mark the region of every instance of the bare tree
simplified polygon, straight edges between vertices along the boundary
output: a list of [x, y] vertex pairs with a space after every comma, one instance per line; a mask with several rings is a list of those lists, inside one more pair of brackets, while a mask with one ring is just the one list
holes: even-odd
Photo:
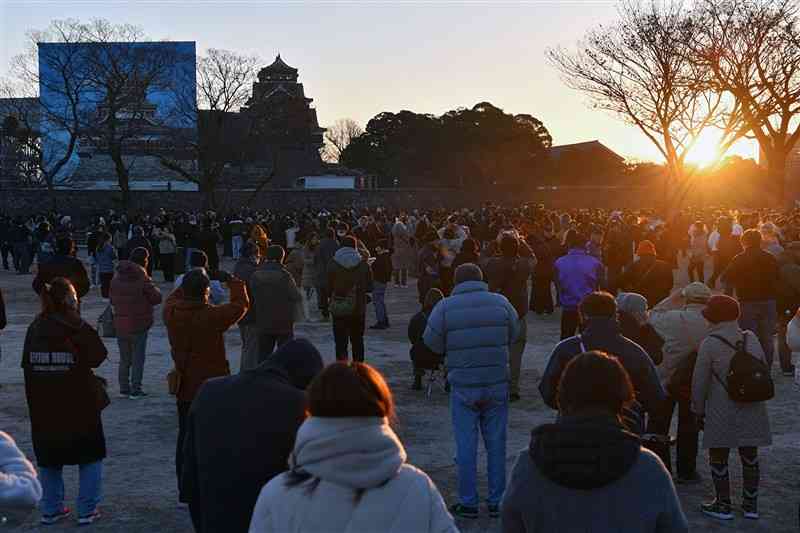
[[699, 32], [691, 42], [698, 67], [708, 73], [708, 86], [713, 90], [731, 95], [740, 107], [742, 116], [766, 159], [773, 197], [780, 202], [784, 197], [787, 159], [800, 138], [800, 34], [797, 4], [791, 0], [703, 0], [698, 7]]
[[[121, 201], [124, 210], [130, 206], [130, 174], [138, 155], [147, 154], [155, 143], [159, 150], [170, 151], [172, 146], [163, 144], [163, 135], [154, 131], [176, 127], [169, 112], [157, 113], [155, 104], [150, 101], [150, 95], [175, 94], [175, 87], [187, 83], [176, 74], [176, 65], [191, 59], [174, 48], [145, 40], [142, 30], [131, 25], [115, 25], [103, 20], [95, 20], [86, 25], [91, 45], [83, 47], [87, 66], [85, 75], [89, 90], [91, 104], [83, 110], [81, 126], [81, 140], [91, 144], [98, 152], [108, 155], [112, 161], [122, 195]], [[184, 125], [183, 130], [196, 131], [196, 122], [182, 117]]]
[[687, 170], [686, 159], [703, 131], [708, 127], [721, 126], [724, 130], [719, 152], [723, 154], [744, 132], [734, 102], [697, 81], [701, 75], [692, 59], [691, 48], [689, 44], [700, 30], [691, 12], [679, 1], [639, 3], [634, 0], [624, 0], [619, 6], [619, 19], [611, 26], [600, 26], [588, 32], [575, 53], [553, 48], [547, 52], [548, 59], [562, 74], [567, 85], [587, 95], [594, 107], [611, 112], [638, 128], [657, 148], [664, 158], [672, 185], [683, 184]]
[[[78, 44], [85, 42], [90, 38], [86, 26], [72, 20], [55, 20], [45, 30], [32, 30], [27, 33], [27, 45], [24, 52], [12, 58], [11, 71], [15, 79], [3, 84], [4, 97], [9, 98], [6, 111], [14, 115], [23, 127], [36, 135], [29, 136], [25, 142], [39, 168], [41, 181], [46, 186], [53, 202], [55, 197], [52, 192], [57, 183], [68, 183], [69, 177], [65, 171], [73, 162], [80, 133], [80, 112], [86, 96], [87, 86], [84, 57]], [[53, 47], [40, 48], [39, 43], [55, 43], [63, 45], [57, 49]], [[30, 105], [31, 100], [36, 101], [36, 105]]]
[[250, 87], [255, 80], [260, 58], [225, 50], [209, 49], [206, 55], [198, 60], [196, 76], [197, 81], [196, 98], [188, 95], [178, 95], [179, 103], [178, 108], [185, 114], [198, 116], [198, 138], [187, 147], [195, 154], [197, 169], [188, 168], [175, 158], [164, 155], [160, 159], [162, 166], [176, 172], [181, 179], [197, 184], [204, 197], [205, 208], [210, 209], [216, 208], [216, 192], [220, 185], [226, 165], [241, 160], [244, 147], [243, 137], [246, 133], [247, 125], [244, 121], [235, 119], [232, 115], [246, 103], [250, 95]]
[[324, 144], [321, 153], [323, 160], [330, 163], [339, 163], [342, 154], [349, 144], [357, 137], [364, 133], [364, 130], [352, 119], [347, 118], [338, 120], [324, 132]]

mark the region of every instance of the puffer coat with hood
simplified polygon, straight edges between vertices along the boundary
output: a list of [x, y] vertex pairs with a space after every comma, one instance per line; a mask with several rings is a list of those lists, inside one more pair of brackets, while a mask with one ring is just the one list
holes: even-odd
[[378, 532], [385, 533], [458, 533], [436, 487], [425, 473], [406, 463], [406, 451], [385, 419], [376, 417], [334, 418], [311, 417], [300, 427], [289, 465], [291, 470], [311, 477], [291, 487], [289, 474], [284, 473], [270, 481], [262, 490], [255, 507], [250, 527], [250, 533], [325, 533], [329, 532], [352, 533]]
[[342, 247], [336, 253], [328, 269], [328, 286], [333, 296], [345, 296], [354, 286], [356, 293], [356, 306], [355, 315], [364, 315], [366, 311], [366, 294], [373, 291], [373, 280], [372, 271], [367, 262], [363, 260], [362, 256], [356, 249], [348, 247]]
[[114, 311], [114, 325], [119, 336], [127, 336], [149, 330], [153, 324], [153, 307], [162, 302], [162, 294], [144, 269], [136, 263], [129, 261], [120, 261], [116, 268], [116, 273], [111, 283], [110, 292], [110, 298]]
[[502, 503], [502, 532], [507, 533], [574, 531], [645, 533], [680, 533], [689, 531], [688, 525], [669, 474], [659, 459], [651, 452], [641, 447], [639, 439], [625, 430], [619, 421], [612, 417], [563, 417], [558, 422], [541, 426], [533, 430], [529, 449], [521, 453], [515, 466]]

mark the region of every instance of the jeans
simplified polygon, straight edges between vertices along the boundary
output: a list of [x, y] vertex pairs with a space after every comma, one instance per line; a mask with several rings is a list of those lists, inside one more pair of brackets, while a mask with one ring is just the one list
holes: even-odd
[[460, 504], [476, 508], [479, 503], [477, 488], [478, 431], [482, 435], [487, 454], [488, 494], [487, 500], [490, 505], [496, 505], [501, 502], [506, 484], [506, 472], [505, 467], [508, 414], [508, 385], [504, 383], [490, 386], [470, 388], [452, 385], [450, 404], [456, 447], [456, 460], [458, 472], [458, 491]]
[[753, 331], [757, 336], [765, 354], [767, 365], [771, 370], [774, 356], [774, 346], [773, 337], [775, 333], [777, 322], [777, 318], [776, 303], [774, 299], [769, 301], [749, 302], [741, 302], [741, 314], [739, 320], [739, 324], [742, 329]]
[[241, 258], [241, 251], [243, 240], [241, 235], [236, 235], [231, 238], [232, 248], [232, 254], [233, 258], [237, 260]]
[[389, 324], [387, 311], [385, 303], [385, 296], [387, 288], [387, 284], [378, 282], [374, 282], [374, 286], [372, 295], [375, 308], [376, 318], [378, 325], [387, 325]]
[[[698, 429], [693, 415], [690, 410], [690, 399], [684, 399], [676, 400], [669, 396], [649, 417], [647, 432], [657, 435], [669, 435], [672, 418], [676, 402], [678, 407], [677, 450], [677, 476], [683, 478], [690, 478], [695, 476], [698, 451]], [[668, 470], [673, 473], [670, 448], [668, 444], [661, 443], [647, 446], [660, 457]]]
[[197, 248], [186, 247], [185, 264], [185, 271], [187, 272], [192, 268], [191, 265], [191, 259], [193, 252], [197, 252], [201, 251]]
[[178, 435], [176, 445], [175, 463], [179, 496], [179, 502], [185, 502], [185, 498], [181, 492], [181, 481], [183, 462], [183, 446], [187, 428], [188, 416], [191, 405], [191, 402], [177, 401], [178, 421]]
[[144, 332], [136, 333], [126, 336], [118, 335], [117, 339], [120, 355], [120, 360], [118, 374], [120, 393], [125, 394], [142, 392], [141, 388], [147, 341], [148, 332], [146, 329]]
[[578, 310], [573, 310], [563, 309], [561, 319], [561, 340], [569, 338], [575, 335], [578, 329], [580, 320]]
[[[79, 492], [77, 500], [77, 510], [79, 518], [93, 514], [102, 497], [102, 461], [96, 462], [79, 465]], [[39, 467], [39, 480], [42, 486], [43, 496], [40, 502], [40, 510], [42, 515], [55, 515], [64, 509], [64, 498], [63, 467]]]
[[291, 333], [283, 334], [263, 333], [258, 336], [258, 363], [259, 365], [266, 361], [273, 353], [276, 348], [280, 348], [294, 337], [293, 332], [289, 332]]
[[255, 324], [243, 324], [239, 323], [239, 329], [242, 341], [242, 348], [240, 362], [240, 372], [252, 369], [258, 366], [259, 362], [259, 348], [258, 329]]
[[333, 328], [335, 343], [336, 360], [348, 360], [348, 341], [352, 346], [352, 356], [353, 360], [363, 362], [365, 350], [364, 345], [365, 315], [360, 314], [350, 317], [333, 319]]
[[519, 395], [520, 391], [519, 383], [521, 371], [521, 362], [527, 339], [527, 321], [525, 316], [519, 318], [520, 334], [516, 341], [510, 347], [509, 353], [510, 383], [510, 393]]

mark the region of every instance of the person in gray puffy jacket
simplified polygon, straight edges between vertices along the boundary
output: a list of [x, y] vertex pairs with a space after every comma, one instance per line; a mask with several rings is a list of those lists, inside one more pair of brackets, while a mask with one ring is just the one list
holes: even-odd
[[16, 444], [11, 436], [0, 431], [0, 518], [6, 526], [19, 525], [29, 512], [35, 508], [42, 496], [42, 488], [37, 476], [36, 470]]
[[455, 279], [456, 285], [451, 295], [438, 303], [431, 313], [423, 338], [426, 346], [436, 354], [446, 354], [446, 363], [451, 390], [451, 408], [457, 452], [459, 502], [450, 508], [453, 514], [466, 518], [477, 518], [479, 498], [477, 488], [477, 444], [479, 426], [487, 449], [489, 491], [487, 499], [490, 517], [497, 517], [506, 482], [505, 462], [509, 393], [509, 375], [508, 371], [509, 349], [521, 333], [517, 312], [505, 296], [490, 292], [479, 267], [469, 262], [456, 268]]
[[337, 362], [327, 367], [312, 382], [307, 391], [309, 418], [300, 426], [289, 461], [289, 471], [274, 478], [265, 485], [257, 500], [250, 525], [250, 533], [315, 533], [330, 532], [355, 533], [370, 532], [393, 533], [459, 533], [437, 488], [426, 474], [408, 463], [405, 450], [388, 422], [394, 418], [394, 403], [390, 389], [381, 375], [370, 366], [356, 362]]

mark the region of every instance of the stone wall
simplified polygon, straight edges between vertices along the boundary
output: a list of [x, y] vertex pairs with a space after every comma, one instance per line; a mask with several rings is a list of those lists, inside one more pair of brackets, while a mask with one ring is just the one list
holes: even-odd
[[[639, 188], [621, 189], [594, 188], [554, 189], [527, 192], [494, 190], [427, 190], [423, 189], [377, 190], [337, 190], [321, 191], [265, 189], [254, 196], [254, 192], [244, 190], [222, 191], [217, 193], [218, 210], [223, 211], [244, 207], [282, 209], [337, 207], [344, 205], [402, 207], [407, 209], [445, 207], [476, 207], [487, 201], [508, 205], [519, 205], [523, 203], [542, 203], [555, 208], [593, 207], [614, 208], [637, 208], [654, 206], [658, 198], [652, 190]], [[119, 192], [88, 190], [58, 190], [54, 193], [57, 210], [79, 216], [89, 216], [111, 209], [120, 210]], [[202, 208], [203, 198], [199, 192], [176, 191], [132, 191], [132, 211], [153, 213], [160, 209], [193, 211]], [[40, 212], [52, 208], [52, 202], [45, 190], [37, 189], [0, 189], [0, 213], [23, 215]]]

